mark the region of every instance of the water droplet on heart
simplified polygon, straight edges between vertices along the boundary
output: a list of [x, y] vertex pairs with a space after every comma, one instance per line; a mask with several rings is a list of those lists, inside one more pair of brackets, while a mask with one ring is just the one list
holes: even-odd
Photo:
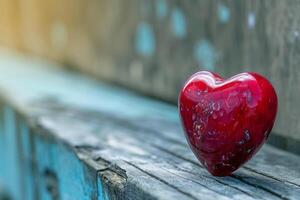
[[250, 139], [250, 134], [249, 130], [246, 129], [244, 132], [244, 139], [247, 141], [251, 140]]
[[212, 106], [213, 110], [218, 111], [220, 110], [220, 104], [218, 101], [217, 103], [213, 103]]
[[238, 144], [241, 145], [245, 143], [245, 141], [243, 139], [239, 141]]
[[229, 156], [227, 154], [223, 154], [221, 160], [222, 158], [223, 163], [225, 160], [225, 162], [229, 160]]

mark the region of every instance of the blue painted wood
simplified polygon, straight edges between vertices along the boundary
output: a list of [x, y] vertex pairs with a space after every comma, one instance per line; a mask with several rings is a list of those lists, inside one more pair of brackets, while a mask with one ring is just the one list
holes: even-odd
[[34, 152], [35, 156], [34, 161], [36, 165], [37, 169], [37, 179], [38, 185], [37, 183], [37, 188], [39, 195], [39, 199], [47, 200], [51, 200], [52, 198], [50, 193], [48, 192], [47, 187], [45, 175], [46, 170], [50, 170], [51, 168], [51, 156], [49, 150], [51, 145], [39, 136], [35, 135], [34, 138], [34, 144], [35, 148]]
[[102, 181], [100, 176], [97, 176], [97, 192], [98, 200], [109, 200], [108, 193], [104, 191], [104, 189]]
[[[1, 167], [5, 170], [5, 175], [1, 172], [1, 180], [4, 180], [5, 185], [7, 188], [9, 193], [13, 195], [12, 198], [16, 200], [30, 200], [35, 198], [43, 200], [53, 200], [53, 194], [49, 191], [47, 182], [49, 178], [45, 174], [47, 170], [57, 177], [57, 187], [60, 199], [71, 200], [83, 200], [96, 199], [101, 185], [97, 185], [97, 172], [86, 166], [83, 163], [74, 152], [73, 149], [66, 147], [64, 143], [56, 142], [41, 133], [32, 134], [33, 138], [34, 151], [30, 148], [31, 144], [29, 136], [29, 129], [23, 120], [20, 124], [16, 124], [14, 111], [9, 107], [4, 107], [4, 113], [5, 131], [10, 134], [16, 131], [16, 127], [20, 126], [21, 144], [23, 165], [17, 164], [17, 160], [5, 157], [5, 165]], [[12, 155], [17, 153], [16, 150], [17, 148], [13, 142], [17, 138], [11, 137], [3, 142], [8, 151], [4, 152], [8, 155]], [[16, 173], [19, 169], [22, 165], [22, 169], [23, 182], [21, 183], [24, 188], [24, 195], [21, 195], [20, 180], [20, 173]], [[33, 173], [32, 164], [36, 167]], [[2, 139], [5, 134], [1, 134]], [[34, 192], [37, 192], [37, 196], [35, 196]], [[7, 146], [13, 144], [14, 145], [9, 147]], [[105, 199], [108, 199], [107, 195]]]
[[37, 188], [34, 181], [34, 177], [31, 165], [27, 159], [24, 164], [22, 169], [23, 171], [24, 180], [23, 184], [24, 192], [24, 196], [22, 198], [25, 200], [31, 200], [35, 198], [34, 193], [37, 189]]
[[16, 199], [17, 200], [22, 199], [21, 197], [20, 172], [20, 167], [18, 151], [17, 140], [16, 134], [17, 135], [15, 114], [12, 108], [8, 106], [4, 106], [4, 127], [5, 137], [4, 141], [5, 151], [6, 156], [5, 157], [5, 173], [4, 177], [5, 177], [4, 183], [6, 186], [7, 191], [11, 194], [12, 198]]
[[[0, 114], [0, 159], [1, 157], [0, 162], [0, 183], [4, 182], [3, 181], [5, 166], [4, 168], [5, 160], [5, 154], [4, 150], [5, 152], [4, 146], [5, 144], [4, 137], [3, 122], [2, 115]], [[2, 113], [1, 106], [0, 108], [0, 112], [1, 114]]]
[[30, 132], [29, 128], [25, 121], [21, 121], [20, 123], [19, 121], [20, 133], [20, 138], [21, 142], [22, 150], [21, 152], [24, 159], [28, 160], [32, 160], [31, 149]]
[[20, 130], [21, 150], [22, 156], [21, 161], [22, 159], [22, 170], [23, 182], [22, 180], [23, 193], [24, 193], [22, 198], [25, 200], [30, 200], [34, 199], [34, 192], [36, 189], [33, 173], [33, 167], [32, 169], [33, 161], [32, 152], [31, 148], [30, 133], [28, 126], [25, 122], [26, 121], [21, 121], [19, 124]]
[[[93, 170], [88, 169], [79, 159], [74, 153], [72, 149], [66, 148], [64, 144], [56, 144], [49, 138], [40, 134], [32, 134], [33, 138], [34, 152], [31, 148], [31, 142], [29, 129], [25, 121], [22, 121], [17, 125], [15, 113], [11, 107], [5, 106], [3, 110], [3, 120], [0, 120], [4, 125], [0, 126], [1, 130], [0, 135], [1, 141], [1, 168], [0, 179], [3, 183], [14, 200], [30, 200], [36, 198], [43, 200], [51, 200], [54, 198], [47, 188], [47, 181], [45, 175], [46, 170], [53, 172], [58, 177], [58, 190], [61, 199], [79, 200], [83, 199], [93, 199], [97, 198], [99, 186], [97, 188], [97, 178], [96, 171], [94, 171], [94, 175], [89, 175]], [[20, 133], [20, 146], [17, 148], [17, 140], [16, 133], [19, 127]], [[20, 166], [22, 169], [22, 173], [23, 181], [21, 182]], [[17, 155], [20, 147], [21, 156]], [[34, 196], [36, 191], [38, 196]], [[23, 195], [22, 192], [21, 185], [23, 188]], [[35, 169], [32, 168], [34, 164]]]
[[[70, 148], [58, 143], [58, 144], [52, 146], [51, 150], [53, 161], [52, 165], [53, 169], [59, 178], [59, 188], [60, 194], [62, 199], [71, 200], [75, 198], [77, 199], [86, 200], [95, 199], [97, 195], [97, 181], [96, 183], [97, 177], [96, 172], [89, 172], [88, 168], [82, 163]], [[93, 173], [90, 177], [89, 173]]]
[[[51, 139], [45, 136], [39, 134], [35, 134], [34, 137], [35, 154], [35, 158], [37, 169], [37, 176], [39, 199], [45, 200], [49, 199], [50, 200], [54, 198], [53, 195], [58, 195], [60, 199], [72, 200], [76, 199], [81, 200], [87, 200], [96, 198], [97, 193], [96, 180], [96, 173], [92, 176], [87, 175], [92, 171], [88, 170], [71, 149], [68, 148], [63, 144], [59, 142], [55, 142]], [[45, 174], [47, 171], [52, 173], [57, 179], [57, 185], [55, 186], [59, 194], [53, 194], [46, 188], [48, 187], [47, 182], [49, 181], [49, 177], [47, 178]]]

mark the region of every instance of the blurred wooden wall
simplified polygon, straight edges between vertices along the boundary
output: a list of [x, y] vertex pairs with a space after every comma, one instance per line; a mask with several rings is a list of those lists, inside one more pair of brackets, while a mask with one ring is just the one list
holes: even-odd
[[9, 47], [51, 58], [100, 78], [134, 89], [143, 93], [176, 103], [178, 92], [187, 77], [198, 70], [208, 70], [217, 72], [226, 77], [245, 71], [256, 71], [268, 77], [276, 88], [279, 98], [279, 113], [272, 142], [294, 151], [300, 152], [299, 144], [300, 138], [300, 85], [300, 1], [296, 0], [285, 1], [275, 0], [232, 1], [228, 0], [188, 0], [184, 1], [174, 0], [62, 0], [0, 0], [0, 44]]

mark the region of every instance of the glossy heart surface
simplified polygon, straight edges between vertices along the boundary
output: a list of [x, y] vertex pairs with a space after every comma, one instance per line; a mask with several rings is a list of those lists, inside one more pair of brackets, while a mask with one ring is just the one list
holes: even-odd
[[214, 176], [225, 176], [229, 175], [250, 159], [260, 148], [267, 139], [275, 121], [277, 110], [277, 96], [275, 91], [270, 82], [262, 76], [256, 73], [242, 73], [225, 80], [217, 74], [205, 71], [201, 71], [189, 78], [182, 89], [179, 96], [179, 110], [185, 134], [189, 144], [192, 150], [198, 159], [207, 170]]

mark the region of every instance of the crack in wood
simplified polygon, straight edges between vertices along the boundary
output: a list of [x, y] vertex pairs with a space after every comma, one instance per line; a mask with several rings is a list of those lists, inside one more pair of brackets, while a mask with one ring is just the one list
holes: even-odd
[[[187, 178], [178, 174], [174, 173], [167, 169], [163, 168], [162, 169], [169, 173], [174, 175], [175, 176], [179, 177], [186, 180], [192, 181], [192, 182], [197, 184], [209, 190], [218, 194], [222, 196], [226, 196], [227, 197], [224, 193], [220, 193], [219, 191], [212, 189], [203, 184], [202, 184], [199, 182], [192, 179]], [[184, 171], [186, 172], [190, 173], [188, 171]], [[249, 196], [253, 197], [251, 194]]]
[[194, 196], [186, 192], [181, 190], [181, 189], [175, 186], [160, 178], [146, 171], [132, 163], [129, 162], [125, 160], [122, 160], [126, 163], [130, 165], [144, 173], [153, 178], [163, 183], [179, 192], [183, 194], [192, 199], [197, 200], [199, 199]]
[[[282, 182], [283, 180], [277, 178], [273, 176], [271, 176], [265, 173], [261, 172], [258, 171], [246, 166], [243, 167], [243, 168], [252, 172], [259, 174], [263, 176], [265, 176], [272, 179], [276, 180], [280, 182]], [[292, 182], [288, 180], [284, 180], [284, 183], [285, 182], [293, 185], [300, 188], [300, 185]]]
[[[260, 189], [270, 193], [277, 197], [282, 199], [284, 200], [288, 200], [290, 199], [284, 196], [279, 193], [273, 191], [267, 188], [260, 185], [252, 185], [259, 188]], [[240, 180], [241, 181], [245, 183], [248, 183], [249, 185], [253, 184], [251, 182], [247, 181], [241, 177], [238, 176], [233, 174], [234, 175], [230, 175], [233, 177]]]

